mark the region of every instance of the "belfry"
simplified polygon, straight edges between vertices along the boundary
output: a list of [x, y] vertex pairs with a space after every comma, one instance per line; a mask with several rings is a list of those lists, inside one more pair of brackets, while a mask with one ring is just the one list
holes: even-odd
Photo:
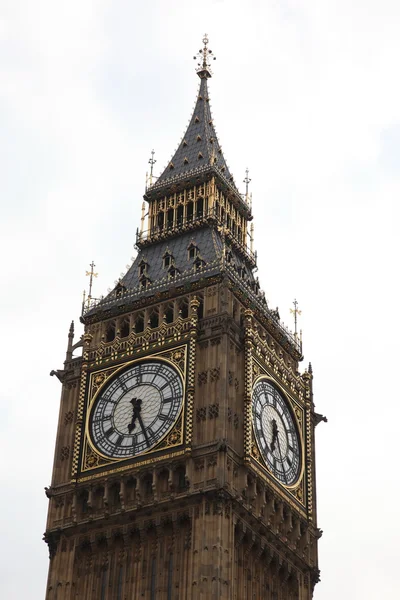
[[136, 236], [137, 258], [109, 294], [98, 300], [92, 299], [91, 288], [82, 310], [83, 336], [74, 343], [74, 328], [71, 324], [64, 368], [53, 372], [63, 384], [51, 486], [46, 489], [49, 505], [45, 537], [50, 555], [46, 600], [197, 600], [215, 599], [238, 600], [309, 600], [319, 579], [317, 544], [320, 533], [316, 520], [314, 428], [323, 417], [314, 411], [311, 365], [301, 374], [302, 344], [298, 335], [283, 327], [277, 310], [270, 309], [255, 274], [257, 260], [252, 241], [252, 212], [246, 172], [246, 194], [239, 193], [217, 137], [210, 108], [208, 84], [212, 54], [205, 35], [197, 71], [200, 82], [192, 117], [177, 150], [158, 179], [153, 175], [154, 153], [144, 199], [141, 224]]

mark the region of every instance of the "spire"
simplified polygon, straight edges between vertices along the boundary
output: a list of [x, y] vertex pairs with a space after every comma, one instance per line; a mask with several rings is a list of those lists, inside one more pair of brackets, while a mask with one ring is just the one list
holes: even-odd
[[208, 38], [205, 34], [203, 41], [204, 47], [194, 58], [199, 60], [196, 71], [201, 80], [194, 110], [186, 131], [180, 143], [169, 164], [153, 186], [149, 186], [149, 190], [174, 182], [183, 177], [214, 169], [232, 185], [236, 188], [224, 157], [216, 133], [211, 113], [207, 81], [212, 75], [210, 67], [210, 58], [216, 60], [208, 46]]

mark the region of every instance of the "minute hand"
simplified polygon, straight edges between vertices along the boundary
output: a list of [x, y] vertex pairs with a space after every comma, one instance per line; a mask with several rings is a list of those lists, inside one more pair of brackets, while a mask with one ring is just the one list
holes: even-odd
[[150, 447], [150, 442], [145, 428], [141, 417], [140, 414], [137, 414], [137, 417], [141, 428], [146, 441], [148, 447]]
[[282, 454], [280, 444], [279, 435], [277, 435], [278, 448], [281, 461], [283, 472], [286, 485], [287, 483], [286, 471], [284, 470], [283, 463]]

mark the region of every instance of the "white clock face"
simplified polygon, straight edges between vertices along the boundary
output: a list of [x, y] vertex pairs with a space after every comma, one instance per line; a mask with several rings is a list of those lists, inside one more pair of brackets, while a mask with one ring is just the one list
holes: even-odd
[[262, 456], [268, 467], [275, 477], [282, 483], [286, 485], [293, 485], [299, 477], [301, 463], [300, 446], [298, 431], [287, 401], [279, 391], [266, 378], [258, 381], [253, 390], [253, 426], [258, 445]]
[[137, 363], [119, 374], [109, 383], [104, 388], [96, 399], [90, 414], [89, 427], [91, 438], [97, 449], [104, 455], [111, 458], [127, 458], [136, 456], [154, 447], [173, 426], [180, 412], [183, 401], [183, 381], [177, 370], [170, 365], [161, 361], [151, 360]]

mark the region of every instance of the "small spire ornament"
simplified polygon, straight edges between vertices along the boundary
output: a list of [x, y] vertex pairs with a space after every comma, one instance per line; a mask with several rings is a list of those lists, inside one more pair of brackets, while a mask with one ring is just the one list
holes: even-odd
[[202, 41], [203, 43], [203, 49], [200, 49], [197, 55], [192, 58], [199, 61], [196, 69], [198, 76], [202, 79], [212, 78], [212, 72], [210, 66], [210, 60], [216, 60], [216, 58], [213, 54], [212, 50], [208, 49], [208, 45], [209, 41], [207, 34], [205, 34]]
[[296, 299], [293, 301], [294, 309], [290, 309], [290, 311], [294, 316], [294, 333], [296, 340], [298, 336], [297, 331], [297, 317], [302, 314], [301, 313], [302, 311], [298, 309], [298, 303]]
[[251, 181], [251, 179], [249, 177], [249, 170], [247, 167], [245, 172], [246, 174], [244, 181], [243, 179], [243, 181], [246, 185], [246, 195], [245, 193], [246, 204], [249, 204], [249, 184]]
[[154, 148], [151, 152], [151, 157], [148, 162], [149, 162], [150, 166], [150, 171], [149, 182], [149, 186], [151, 186], [153, 182], [153, 168], [155, 163], [157, 162], [155, 158], [154, 160], [154, 155], [155, 153]]

